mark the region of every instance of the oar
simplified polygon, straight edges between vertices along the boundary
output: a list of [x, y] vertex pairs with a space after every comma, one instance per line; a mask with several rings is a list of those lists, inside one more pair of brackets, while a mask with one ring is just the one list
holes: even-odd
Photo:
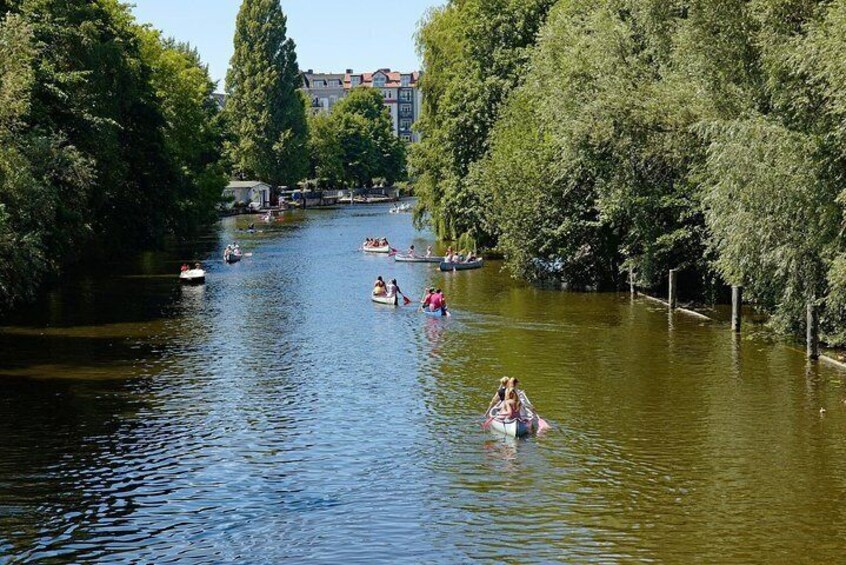
[[538, 416], [538, 433], [540, 433], [546, 430], [551, 429], [551, 426], [543, 419]]
[[399, 252], [398, 250], [394, 248], [390, 248], [390, 251], [388, 255], [390, 257], [396, 256]]
[[403, 297], [403, 302], [405, 306], [411, 304], [411, 300], [405, 295], [400, 291], [397, 292]]

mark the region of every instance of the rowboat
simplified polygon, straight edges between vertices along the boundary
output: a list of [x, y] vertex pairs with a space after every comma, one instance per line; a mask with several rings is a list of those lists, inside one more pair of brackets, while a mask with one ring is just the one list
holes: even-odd
[[385, 246], [377, 247], [366, 247], [368, 246], [363, 247], [363, 251], [367, 253], [372, 253], [387, 254], [391, 252], [391, 248], [389, 244]]
[[494, 406], [487, 415], [488, 418], [492, 418], [490, 425], [491, 428], [498, 432], [511, 437], [521, 437], [530, 434], [533, 430], [537, 429], [537, 418], [533, 413], [528, 412], [525, 417], [512, 418], [508, 419], [500, 419], [497, 417], [499, 406]]
[[467, 262], [455, 263], [443, 261], [440, 264], [440, 270], [445, 272], [476, 269], [483, 267], [484, 263], [484, 259], [478, 259], [473, 261]]
[[412, 263], [439, 263], [443, 262], [443, 257], [423, 257], [411, 255], [399, 255], [399, 254], [395, 256], [395, 261], [399, 262]]
[[202, 269], [190, 269], [180, 273], [180, 281], [185, 284], [202, 284], [205, 282], [205, 278], [206, 272]]
[[224, 258], [225, 262], [231, 264], [239, 262], [242, 258], [242, 255], [240, 251], [235, 251], [233, 252], [225, 253]]
[[400, 295], [395, 295], [391, 297], [384, 295], [370, 295], [373, 302], [381, 304], [397, 306], [399, 303], [398, 299]]

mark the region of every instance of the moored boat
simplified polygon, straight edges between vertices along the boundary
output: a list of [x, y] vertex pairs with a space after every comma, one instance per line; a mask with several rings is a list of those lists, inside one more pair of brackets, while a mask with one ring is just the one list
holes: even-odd
[[399, 295], [395, 295], [389, 298], [387, 295], [371, 295], [372, 301], [376, 303], [395, 306], [399, 306]]
[[190, 269], [181, 272], [179, 277], [181, 282], [185, 284], [203, 284], [205, 281], [206, 272], [202, 269]]
[[486, 416], [491, 419], [489, 427], [496, 431], [511, 437], [521, 437], [530, 434], [538, 427], [537, 418], [534, 414], [530, 412], [524, 416], [516, 418], [508, 418], [504, 419], [498, 418], [498, 413], [499, 407], [495, 405]]
[[404, 255], [397, 254], [395, 257], [395, 261], [399, 262], [414, 263], [439, 263], [443, 262], [443, 257], [425, 257], [408, 255]]
[[440, 270], [445, 272], [477, 269], [483, 267], [484, 263], [484, 259], [478, 259], [468, 262], [463, 262], [455, 263], [444, 261], [440, 262]]

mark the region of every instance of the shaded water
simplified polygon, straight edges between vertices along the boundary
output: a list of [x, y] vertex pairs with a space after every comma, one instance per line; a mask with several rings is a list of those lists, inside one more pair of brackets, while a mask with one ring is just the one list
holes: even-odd
[[[846, 547], [843, 536], [846, 483], [846, 406], [841, 373], [823, 366], [806, 366], [801, 352], [751, 332], [736, 340], [725, 326], [667, 313], [662, 307], [616, 294], [573, 294], [533, 289], [509, 280], [493, 262], [482, 271], [441, 274], [431, 265], [402, 265], [355, 250], [364, 236], [386, 234], [395, 244], [425, 247], [429, 234], [413, 232], [408, 218], [381, 207], [293, 213], [284, 222], [255, 235], [237, 234], [235, 219], [224, 222], [219, 240], [200, 242], [196, 250], [212, 251], [206, 287], [181, 288], [172, 274], [194, 251], [185, 249], [181, 257], [146, 256], [107, 275], [74, 280], [0, 331], [0, 562], [222, 562], [339, 561], [692, 562], [737, 563], [839, 561]], [[544, 436], [514, 441], [480, 430], [481, 415], [502, 374], [519, 375], [538, 410], [554, 427]], [[397, 277], [403, 289], [415, 295], [428, 283], [444, 287], [456, 316], [445, 321], [369, 303], [367, 295], [377, 274]], [[230, 267], [218, 260], [224, 242], [237, 237], [254, 256]]]

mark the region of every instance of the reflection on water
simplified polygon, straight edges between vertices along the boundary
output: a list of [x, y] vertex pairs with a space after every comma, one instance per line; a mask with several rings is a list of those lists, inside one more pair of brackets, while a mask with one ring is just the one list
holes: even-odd
[[[275, 562], [310, 558], [325, 561], [690, 562], [839, 561], [842, 551], [846, 415], [841, 375], [825, 366], [806, 366], [800, 351], [750, 333], [737, 338], [724, 327], [669, 314], [657, 305], [614, 294], [568, 294], [531, 288], [510, 281], [494, 262], [479, 272], [439, 273], [434, 265], [399, 264], [355, 251], [365, 236], [387, 235], [395, 245], [425, 248], [430, 238], [411, 229], [407, 215], [387, 215], [387, 208], [360, 208], [294, 214], [254, 235], [236, 231], [251, 220], [227, 220], [218, 238], [171, 255], [150, 254], [100, 274], [73, 279], [0, 331], [0, 562]], [[538, 410], [554, 427], [547, 435], [523, 440], [506, 439], [480, 429], [481, 414], [503, 374], [520, 376]], [[372, 304], [367, 296], [374, 277], [396, 277], [406, 292], [420, 293], [427, 284], [444, 288], [455, 317], [427, 318], [410, 307], [397, 310]], [[181, 262], [206, 257], [208, 285], [180, 287], [175, 276]], [[222, 246], [235, 239], [254, 256], [229, 267], [220, 260]]]

